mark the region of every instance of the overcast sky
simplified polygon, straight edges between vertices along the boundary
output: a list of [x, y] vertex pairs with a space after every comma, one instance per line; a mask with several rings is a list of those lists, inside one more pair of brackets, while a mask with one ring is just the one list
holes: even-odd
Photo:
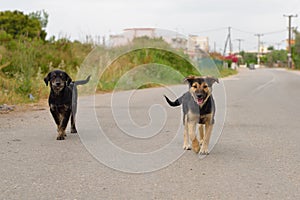
[[[285, 14], [300, 14], [300, 5], [299, 0], [194, 0], [100, 0], [28, 0], [24, 1], [18, 0], [0, 0], [0, 7], [1, 11], [8, 10], [19, 10], [26, 13], [44, 9], [49, 15], [49, 22], [46, 30], [49, 36], [61, 37], [66, 36], [75, 39], [83, 40], [86, 35], [99, 36], [107, 35], [117, 33], [121, 33], [124, 28], [141, 27], [154, 27], [177, 31], [186, 35], [191, 34], [196, 34], [209, 37], [211, 48], [216, 44], [216, 49], [219, 51], [223, 49], [227, 35], [227, 27], [232, 26], [232, 31], [231, 37], [234, 50], [238, 50], [238, 43], [235, 39], [242, 39], [241, 48], [245, 50], [252, 50], [257, 49], [257, 37], [254, 36], [255, 33], [265, 33], [261, 40], [267, 46], [273, 45], [276, 49], [279, 45], [282, 49], [286, 43], [284, 41], [287, 37], [287, 29], [288, 19], [282, 16]], [[292, 19], [292, 26], [297, 27], [300, 23], [300, 16]]]

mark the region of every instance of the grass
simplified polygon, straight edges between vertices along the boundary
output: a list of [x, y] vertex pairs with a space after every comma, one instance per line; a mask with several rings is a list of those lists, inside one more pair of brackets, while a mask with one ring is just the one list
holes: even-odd
[[237, 70], [233, 70], [228, 68], [224, 68], [220, 70], [220, 76], [221, 78], [237, 74], [239, 72]]
[[[151, 81], [157, 83], [151, 83], [145, 84], [149, 86], [152, 84], [156, 85], [159, 84], [167, 84], [178, 83], [179, 80], [182, 81], [182, 76], [186, 76], [190, 74], [199, 74], [190, 62], [179, 55], [169, 51], [160, 49], [148, 48], [144, 49], [138, 49], [130, 52], [121, 56], [110, 65], [104, 72], [101, 78], [98, 86], [98, 90], [103, 90], [108, 91], [113, 90], [120, 79], [126, 79], [124, 85], [128, 85], [125, 89], [132, 89], [129, 84], [132, 82], [136, 82], [140, 84], [146, 80]], [[175, 72], [180, 73], [176, 74]]]
[[[75, 79], [78, 70], [81, 64], [92, 49], [92, 44], [84, 44], [77, 42], [71, 42], [65, 39], [45, 42], [37, 40], [30, 40], [26, 38], [20, 38], [22, 39], [0, 42], [0, 104], [24, 104], [34, 102], [47, 98], [49, 93], [49, 87], [46, 87], [43, 80], [47, 73], [55, 68], [63, 69]], [[122, 90], [133, 89], [137, 89], [182, 83], [183, 77], [190, 75], [200, 75], [198, 71], [193, 65], [191, 60], [182, 51], [175, 53], [165, 49], [170, 49], [167, 43], [160, 39], [155, 39], [139, 38], [132, 43], [137, 47], [142, 46], [157, 46], [160, 48], [137, 48], [120, 56], [107, 67], [100, 79], [97, 86], [97, 91], [111, 91], [115, 89]], [[225, 69], [221, 66], [218, 66], [216, 76], [223, 77], [237, 73], [235, 70]], [[34, 100], [29, 99], [29, 94], [35, 96]], [[117, 53], [119, 49], [115, 49], [113, 53]]]
[[[49, 71], [55, 68], [60, 68], [75, 76], [78, 67], [85, 57], [91, 50], [92, 48], [85, 44], [81, 44], [76, 42], [72, 42], [65, 40], [61, 40], [53, 42], [45, 42], [40, 40], [21, 37], [18, 39], [12, 39], [8, 41], [0, 41], [0, 104], [22, 104], [31, 102], [35, 102], [42, 98], [47, 98], [49, 89], [45, 85], [43, 79]], [[32, 101], [29, 97], [30, 93], [35, 98]]]

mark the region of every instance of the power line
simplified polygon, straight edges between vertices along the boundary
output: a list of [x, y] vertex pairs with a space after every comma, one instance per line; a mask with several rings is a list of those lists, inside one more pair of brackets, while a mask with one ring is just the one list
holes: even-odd
[[232, 26], [232, 29], [243, 33], [252, 34], [252, 35], [256, 33], [255, 32], [245, 31], [237, 28], [233, 28]]
[[[228, 49], [231, 54], [232, 52], [232, 48], [231, 37], [232, 31], [234, 32], [238, 32], [243, 33], [249, 36], [245, 37], [248, 39], [243, 38], [246, 40], [248, 45], [248, 40], [253, 37], [256, 33], [254, 32], [241, 29], [234, 27], [220, 27], [218, 28], [203, 30], [198, 31], [194, 32], [194, 34], [198, 34], [211, 33], [219, 31], [223, 31], [226, 29], [228, 30], [227, 39], [226, 37], [225, 47], [223, 50], [223, 54], [225, 54]], [[267, 36], [268, 36], [285, 32], [285, 30], [281, 29], [282, 30], [278, 30], [267, 32], [261, 32], [262, 35]], [[260, 51], [260, 49], [259, 51], [260, 45], [258, 48], [258, 54]], [[253, 36], [250, 37], [250, 34], [251, 35]]]
[[285, 30], [281, 30], [269, 32], [264, 33], [264, 35], [268, 35], [280, 33], [287, 31], [284, 29]]
[[194, 32], [196, 33], [200, 33], [213, 32], [227, 29], [227, 27], [221, 27], [219, 28], [211, 29]]

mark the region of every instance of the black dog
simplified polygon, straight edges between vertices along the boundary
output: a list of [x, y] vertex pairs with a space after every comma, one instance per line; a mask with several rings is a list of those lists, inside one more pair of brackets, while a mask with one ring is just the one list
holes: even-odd
[[59, 70], [54, 70], [47, 75], [44, 79], [46, 85], [48, 86], [48, 82], [50, 82], [50, 87], [51, 89], [48, 101], [50, 107], [50, 111], [54, 119], [57, 126], [58, 135], [56, 140], [63, 140], [66, 135], [65, 130], [67, 126], [71, 114], [71, 133], [78, 133], [75, 124], [75, 118], [77, 107], [77, 85], [81, 85], [85, 84], [89, 81], [90, 77], [89, 75], [86, 80], [75, 81], [74, 82], [66, 72]]

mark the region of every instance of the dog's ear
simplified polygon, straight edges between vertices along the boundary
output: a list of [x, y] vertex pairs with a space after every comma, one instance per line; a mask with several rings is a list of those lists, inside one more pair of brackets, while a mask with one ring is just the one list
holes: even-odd
[[215, 82], [218, 83], [219, 83], [219, 82], [218, 78], [212, 77], [214, 76], [207, 76], [205, 79], [209, 87], [211, 87]]
[[45, 81], [46, 86], [48, 86], [48, 82], [50, 81], [51, 72], [49, 73], [48, 74], [44, 79], [44, 83]]
[[190, 88], [193, 82], [194, 82], [195, 76], [191, 75], [188, 76], [184, 79], [184, 83], [189, 83]]
[[68, 74], [66, 73], [65, 72], [67, 85], [68, 87], [72, 81], [72, 80]]

